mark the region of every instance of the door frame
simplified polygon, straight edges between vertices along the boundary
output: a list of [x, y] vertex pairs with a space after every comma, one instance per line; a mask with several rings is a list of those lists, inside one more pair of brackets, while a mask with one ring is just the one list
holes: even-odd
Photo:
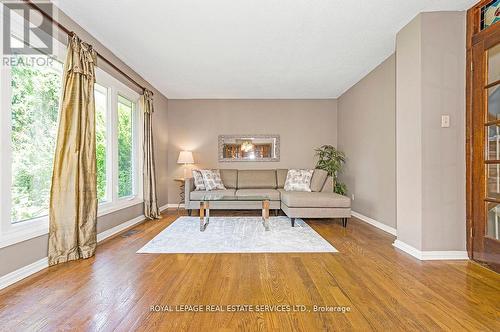
[[[474, 176], [473, 161], [475, 156], [474, 151], [474, 141], [473, 137], [474, 129], [474, 124], [473, 102], [477, 95], [473, 94], [477, 87], [473, 85], [474, 79], [474, 69], [473, 48], [477, 43], [482, 42], [492, 35], [500, 30], [500, 23], [481, 31], [480, 24], [481, 8], [493, 0], [482, 0], [467, 11], [466, 50], [466, 146], [466, 209], [467, 251], [470, 259], [477, 260], [483, 257], [474, 257], [474, 248], [478, 245], [483, 245], [474, 243], [474, 234], [481, 234], [479, 226], [474, 223], [474, 218], [478, 208], [484, 209], [484, 206], [474, 208]], [[482, 157], [484, 150], [478, 154]], [[494, 267], [495, 271], [498, 266]]]

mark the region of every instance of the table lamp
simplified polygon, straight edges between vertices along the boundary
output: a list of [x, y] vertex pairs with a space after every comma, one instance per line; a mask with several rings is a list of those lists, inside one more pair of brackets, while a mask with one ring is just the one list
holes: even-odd
[[184, 179], [188, 178], [188, 169], [187, 165], [190, 164], [194, 164], [194, 160], [193, 155], [191, 151], [180, 151], [179, 156], [177, 162], [179, 164], [183, 164], [184, 166]]

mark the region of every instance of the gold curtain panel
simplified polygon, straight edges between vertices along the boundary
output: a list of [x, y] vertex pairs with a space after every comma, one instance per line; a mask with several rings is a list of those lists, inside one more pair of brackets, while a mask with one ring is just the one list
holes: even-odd
[[144, 153], [143, 170], [144, 214], [147, 219], [157, 219], [161, 217], [158, 206], [156, 188], [156, 175], [154, 159], [153, 128], [152, 123], [154, 110], [153, 103], [153, 93], [145, 89], [141, 99], [142, 108], [144, 113]]
[[96, 54], [91, 46], [81, 41], [76, 35], [72, 34], [69, 39], [66, 61], [65, 60], [60, 117], [54, 162], [50, 201], [49, 220], [50, 218], [48, 256], [50, 265], [78, 259], [88, 258], [94, 255], [97, 241], [96, 237], [97, 205], [95, 117], [94, 90]]

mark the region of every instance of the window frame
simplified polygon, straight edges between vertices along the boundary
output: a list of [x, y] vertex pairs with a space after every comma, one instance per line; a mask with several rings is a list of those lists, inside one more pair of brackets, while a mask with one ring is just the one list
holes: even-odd
[[[112, 200], [98, 204], [98, 217], [102, 216], [139, 204], [143, 202], [142, 160], [143, 138], [143, 116], [139, 103], [140, 95], [129, 87], [101, 69], [96, 67], [96, 82], [108, 90], [106, 124], [106, 196]], [[11, 100], [12, 96], [11, 81], [11, 68], [1, 63], [0, 68], [0, 126], [0, 154], [1, 158], [0, 167], [0, 248], [7, 247], [30, 239], [48, 234], [49, 228], [49, 216], [44, 216], [15, 223], [11, 221], [12, 197], [12, 150], [11, 141], [12, 123], [11, 119], [12, 113]], [[133, 173], [134, 195], [118, 199], [118, 161], [117, 111], [118, 93], [134, 103], [133, 148]], [[66, 55], [66, 46], [53, 37], [55, 55], [58, 61], [64, 62]], [[3, 28], [0, 24], [0, 42], [2, 42]], [[0, 16], [4, 10], [0, 3]]]
[[[143, 188], [142, 173], [143, 165], [142, 161], [143, 137], [143, 115], [140, 109], [139, 101], [140, 95], [132, 89], [123, 83], [99, 68], [96, 68], [96, 83], [108, 90], [108, 101], [106, 119], [106, 163], [106, 194], [107, 198], [112, 200], [99, 203], [98, 216], [102, 216], [107, 214], [139, 204], [143, 203]], [[118, 113], [117, 111], [119, 95], [131, 101], [133, 105], [134, 122], [133, 131], [133, 185], [134, 195], [121, 198], [118, 197]], [[110, 184], [109, 178], [113, 179]]]
[[[0, 166], [0, 188], [1, 192], [0, 199], [0, 249], [24, 241], [47, 234], [49, 229], [48, 215], [44, 216], [13, 223], [11, 219], [12, 199], [12, 151], [11, 140], [12, 124], [11, 117], [12, 111], [11, 102], [12, 94], [11, 81], [12, 77], [11, 72], [11, 67], [6, 65], [2, 62], [0, 65], [0, 110], [0, 142], [3, 142], [0, 146], [1, 159]], [[54, 37], [52, 37], [53, 43], [53, 57], [64, 64], [66, 53], [66, 46]], [[13, 15], [11, 17], [14, 23], [14, 33], [21, 33], [18, 30], [22, 25], [23, 18]], [[0, 25], [0, 42], [3, 43], [3, 25]], [[3, 15], [4, 6], [0, 4], [0, 15]], [[39, 53], [42, 56], [48, 56], [47, 54]]]

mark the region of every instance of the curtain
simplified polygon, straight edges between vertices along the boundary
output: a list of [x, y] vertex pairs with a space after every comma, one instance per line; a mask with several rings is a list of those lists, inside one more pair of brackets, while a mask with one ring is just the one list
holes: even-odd
[[96, 54], [91, 46], [81, 41], [74, 33], [69, 36], [67, 55], [64, 67], [62, 95], [60, 109], [60, 116], [53, 170], [49, 209], [49, 243], [48, 250], [49, 266], [73, 260], [87, 258], [94, 255], [97, 241], [96, 228], [97, 221], [96, 160], [94, 86], [95, 76]]
[[145, 89], [141, 99], [142, 108], [144, 113], [144, 138], [143, 149], [144, 153], [143, 170], [143, 179], [144, 183], [143, 187], [144, 197], [144, 214], [147, 219], [159, 219], [161, 216], [158, 207], [156, 189], [156, 179], [154, 159], [153, 129], [152, 126], [152, 118], [154, 110], [153, 103], [153, 93]]

